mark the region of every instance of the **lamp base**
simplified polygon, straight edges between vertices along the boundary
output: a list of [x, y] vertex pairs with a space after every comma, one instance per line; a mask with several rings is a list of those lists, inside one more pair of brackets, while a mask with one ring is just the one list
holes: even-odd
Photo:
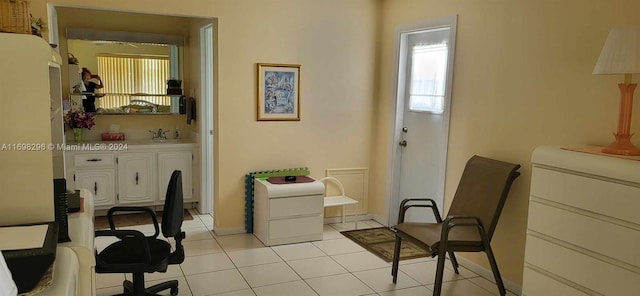
[[640, 155], [640, 150], [636, 146], [631, 143], [630, 139], [633, 134], [614, 134], [616, 140], [612, 143], [602, 149], [603, 153], [611, 154], [632, 156], [636, 156]]

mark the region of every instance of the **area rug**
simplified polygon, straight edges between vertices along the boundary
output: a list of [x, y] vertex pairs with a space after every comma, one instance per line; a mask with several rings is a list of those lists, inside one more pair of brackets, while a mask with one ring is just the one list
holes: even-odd
[[[387, 226], [378, 228], [344, 231], [340, 233], [387, 262], [391, 262], [393, 258], [395, 243], [395, 235]], [[400, 253], [400, 260], [404, 260], [430, 256], [427, 252], [408, 241], [404, 240], [402, 243], [402, 247]]]
[[[123, 214], [114, 216], [114, 222], [117, 227], [123, 227], [141, 225], [149, 224], [153, 224], [151, 217], [146, 213], [134, 213], [132, 214]], [[101, 229], [108, 229], [110, 228], [107, 216], [95, 216], [94, 226], [96, 230]], [[185, 208], [183, 220], [193, 220], [193, 218]], [[162, 218], [162, 211], [157, 211], [156, 216], [160, 225]]]

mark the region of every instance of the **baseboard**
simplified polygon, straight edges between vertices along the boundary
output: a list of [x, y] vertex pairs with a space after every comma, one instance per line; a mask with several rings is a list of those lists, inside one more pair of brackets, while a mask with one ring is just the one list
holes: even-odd
[[[492, 271], [470, 260], [469, 260], [462, 256], [455, 256], [459, 264], [481, 276], [491, 282], [495, 283], [494, 277]], [[517, 295], [522, 295], [522, 286], [510, 281], [503, 278], [503, 282], [507, 290]]]
[[226, 228], [216, 227], [213, 230], [213, 232], [217, 235], [223, 236], [225, 235], [242, 234], [246, 233], [246, 231], [244, 227], [230, 227]]
[[387, 222], [387, 219], [377, 215], [371, 214], [369, 214], [370, 219], [371, 219], [385, 226], [389, 226]]

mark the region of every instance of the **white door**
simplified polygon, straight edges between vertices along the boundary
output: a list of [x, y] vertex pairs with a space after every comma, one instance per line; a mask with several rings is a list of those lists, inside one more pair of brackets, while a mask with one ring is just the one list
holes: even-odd
[[[451, 91], [451, 81], [453, 64], [455, 33], [455, 17], [440, 20], [432, 25], [400, 34], [398, 67], [397, 94], [398, 105], [395, 136], [394, 181], [390, 205], [390, 225], [397, 224], [398, 206], [404, 198], [430, 198], [435, 200], [441, 215], [443, 214], [445, 178]], [[405, 221], [435, 222], [431, 209], [413, 208], [406, 213]]]
[[201, 159], [201, 191], [201, 201], [198, 209], [200, 213], [213, 213], [214, 198], [213, 193], [214, 173], [214, 137], [213, 133], [214, 111], [214, 106], [213, 47], [213, 23], [200, 27], [201, 73], [201, 115], [201, 143], [200, 151]]

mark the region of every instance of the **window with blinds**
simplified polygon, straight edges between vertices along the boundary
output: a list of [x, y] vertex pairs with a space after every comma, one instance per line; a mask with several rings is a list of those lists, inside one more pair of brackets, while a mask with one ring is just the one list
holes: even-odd
[[[104, 84], [102, 91], [107, 95], [101, 98], [100, 108], [116, 108], [128, 105], [135, 102], [132, 100], [142, 100], [159, 105], [170, 105], [171, 101], [170, 97], [166, 96], [166, 82], [170, 76], [170, 65], [168, 56], [104, 55], [97, 55], [98, 65], [98, 72]], [[132, 96], [132, 94], [147, 94], [144, 96]]]

